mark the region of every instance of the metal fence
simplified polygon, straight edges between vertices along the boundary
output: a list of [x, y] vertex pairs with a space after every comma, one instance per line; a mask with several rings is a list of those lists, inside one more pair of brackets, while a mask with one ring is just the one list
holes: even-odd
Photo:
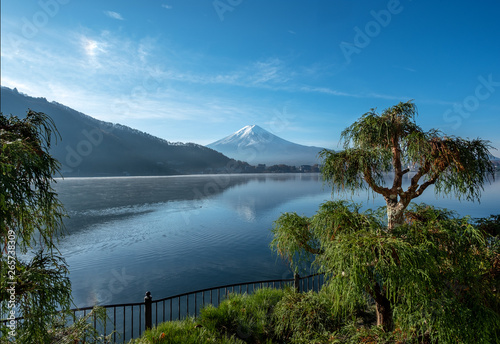
[[[166, 321], [180, 320], [190, 316], [197, 317], [204, 306], [211, 304], [216, 307], [231, 293], [245, 293], [250, 294], [259, 289], [264, 287], [281, 289], [286, 286], [292, 286], [298, 291], [319, 291], [324, 282], [324, 274], [315, 274], [302, 277], [295, 273], [294, 278], [286, 279], [266, 280], [233, 284], [199, 290], [155, 300], [151, 294], [147, 291], [143, 302], [98, 306], [106, 310], [106, 321], [102, 322], [95, 316], [90, 317], [91, 326], [101, 335], [111, 335], [113, 342], [118, 343], [125, 343], [133, 338], [140, 337], [145, 330]], [[75, 319], [87, 316], [95, 307], [85, 307], [72, 310]]]

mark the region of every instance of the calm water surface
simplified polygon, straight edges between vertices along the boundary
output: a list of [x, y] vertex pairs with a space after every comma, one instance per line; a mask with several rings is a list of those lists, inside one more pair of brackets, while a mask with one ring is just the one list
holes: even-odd
[[[226, 284], [277, 278], [291, 278], [290, 270], [269, 249], [272, 224], [282, 212], [294, 212], [309, 216], [313, 215], [321, 203], [332, 199], [330, 187], [324, 185], [319, 174], [257, 174], [251, 175], [174, 176], [167, 177], [69, 178], [57, 182], [56, 189], [70, 216], [65, 222], [68, 233], [58, 246], [69, 265], [75, 303], [79, 307], [97, 304], [110, 304], [142, 301], [145, 291], [149, 290], [156, 299], [184, 292]], [[459, 211], [463, 215], [478, 217], [500, 213], [500, 181], [486, 186], [481, 203], [461, 202], [451, 198], [437, 198], [430, 189], [416, 200]], [[361, 203], [366, 207], [377, 207], [384, 204], [382, 198], [361, 194], [342, 197]]]

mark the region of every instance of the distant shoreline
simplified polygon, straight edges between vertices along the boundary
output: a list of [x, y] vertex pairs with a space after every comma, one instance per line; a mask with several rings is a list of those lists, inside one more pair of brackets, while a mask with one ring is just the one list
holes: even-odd
[[193, 174], [186, 174], [164, 175], [151, 175], [129, 176], [125, 175], [121, 176], [69, 176], [55, 177], [54, 180], [59, 181], [59, 180], [74, 179], [105, 179], [128, 178], [132, 179], [149, 178], [163, 178], [186, 177], [206, 177], [226, 175], [237, 176], [263, 176], [267, 175], [271, 176], [280, 175], [294, 175], [292, 174], [301, 175], [320, 175], [320, 172], [269, 172], [255, 173], [257, 172], [249, 173], [227, 173]]

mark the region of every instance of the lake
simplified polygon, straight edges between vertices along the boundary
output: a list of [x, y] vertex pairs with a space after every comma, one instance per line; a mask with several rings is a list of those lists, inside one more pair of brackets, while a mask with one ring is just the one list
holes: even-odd
[[[331, 189], [323, 183], [319, 174], [251, 174], [245, 175], [208, 175], [153, 177], [87, 178], [69, 178], [57, 181], [56, 190], [70, 217], [65, 220], [67, 234], [58, 245], [69, 266], [75, 304], [80, 307], [95, 305], [141, 302], [146, 291], [150, 291], [155, 299], [195, 290], [227, 284], [267, 279], [291, 278], [290, 269], [269, 250], [272, 224], [282, 212], [296, 212], [301, 215], [313, 216], [321, 203], [332, 199]], [[432, 189], [428, 189], [417, 201], [455, 210], [462, 215], [482, 217], [500, 213], [500, 182], [496, 181], [486, 185], [480, 204], [443, 197], [436, 198]], [[373, 208], [384, 205], [384, 199], [363, 192], [343, 197]]]

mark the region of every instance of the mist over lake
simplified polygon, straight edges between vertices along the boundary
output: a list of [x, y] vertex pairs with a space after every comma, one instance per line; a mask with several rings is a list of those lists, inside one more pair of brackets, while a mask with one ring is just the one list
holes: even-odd
[[[65, 220], [67, 234], [58, 245], [69, 266], [75, 304], [81, 307], [96, 304], [112, 304], [142, 301], [146, 291], [150, 290], [154, 298], [160, 298], [184, 292], [226, 284], [277, 278], [290, 278], [292, 274], [287, 266], [269, 248], [272, 224], [282, 212], [296, 212], [301, 215], [312, 216], [324, 201], [340, 198], [331, 194], [330, 186], [324, 184], [319, 174], [249, 174], [245, 175], [212, 175], [149, 177], [91, 178], [69, 178], [57, 181], [56, 190], [70, 217]], [[500, 183], [496, 181], [486, 185], [480, 202], [460, 202], [452, 197], [435, 197], [432, 187], [415, 200], [454, 210], [463, 215], [482, 217], [500, 213]], [[363, 208], [375, 208], [385, 204], [383, 199], [366, 192], [353, 195], [344, 195], [340, 197], [364, 204]]]

